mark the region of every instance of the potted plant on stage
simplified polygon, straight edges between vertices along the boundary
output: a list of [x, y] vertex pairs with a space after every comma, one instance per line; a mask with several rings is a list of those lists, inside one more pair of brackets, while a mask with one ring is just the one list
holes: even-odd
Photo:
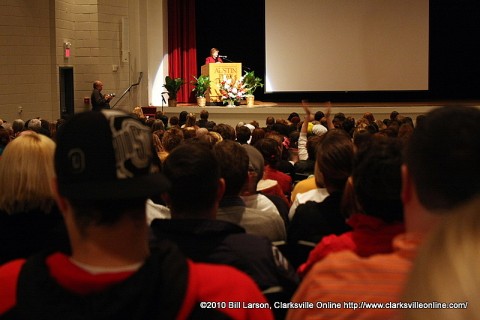
[[211, 81], [210, 80], [208, 76], [202, 75], [197, 78], [194, 75], [194, 80], [191, 81], [191, 84], [195, 86], [194, 87], [192, 91], [194, 91], [197, 99], [197, 105], [200, 107], [205, 107], [206, 105], [206, 99], [205, 95], [208, 90], [209, 90]]
[[181, 78], [171, 78], [170, 76], [166, 76], [165, 79], [165, 84], [162, 86], [165, 87], [168, 92], [169, 97], [168, 102], [168, 106], [171, 107], [176, 107], [177, 105], [177, 94], [181, 87], [184, 83], [184, 80]]
[[245, 97], [247, 102], [247, 107], [253, 107], [254, 103], [254, 94], [255, 90], [259, 87], [263, 87], [262, 79], [260, 77], [256, 77], [253, 70], [248, 72], [246, 70], [243, 80], [247, 93]]

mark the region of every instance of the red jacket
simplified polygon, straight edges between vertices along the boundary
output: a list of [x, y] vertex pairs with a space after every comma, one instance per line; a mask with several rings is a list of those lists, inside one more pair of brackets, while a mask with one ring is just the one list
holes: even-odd
[[[14, 260], [0, 267], [0, 316], [9, 313], [32, 316], [32, 314], [70, 315], [79, 312], [83, 314], [94, 314], [98, 317], [115, 318], [120, 312], [125, 317], [130, 317], [123, 312], [133, 312], [136, 318], [152, 318], [147, 314], [163, 303], [165, 309], [154, 313], [157, 318], [173, 318], [165, 314], [172, 311], [175, 319], [187, 319], [193, 310], [210, 313], [208, 317], [212, 318], [214, 312], [236, 319], [272, 319], [272, 311], [267, 308], [263, 309], [233, 308], [227, 302], [258, 303], [266, 303], [266, 299], [249, 277], [232, 267], [195, 263], [168, 251], [165, 255], [152, 254], [138, 271], [91, 274], [72, 263], [67, 255], [56, 253], [46, 256], [35, 256], [27, 260]], [[172, 310], [166, 311], [172, 304], [179, 305]], [[179, 270], [185, 270], [187, 274], [181, 274]], [[157, 295], [158, 303], [154, 300]], [[205, 304], [199, 302], [213, 302]]]
[[212, 57], [210, 56], [206, 58], [205, 63], [206, 64], [220, 62], [218, 63], [223, 63], [223, 62], [222, 58], [218, 57], [216, 60]]
[[352, 226], [353, 230], [339, 235], [331, 235], [324, 237], [310, 253], [307, 261], [298, 268], [298, 272], [301, 276], [305, 276], [308, 271], [312, 268], [315, 263], [321, 260], [331, 253], [346, 250], [352, 251], [362, 257], [367, 257], [374, 254], [385, 253], [390, 253], [393, 251], [392, 242], [393, 238], [397, 235], [404, 232], [404, 223], [388, 224], [380, 219], [375, 217], [363, 214], [354, 214], [349, 219], [347, 223]]

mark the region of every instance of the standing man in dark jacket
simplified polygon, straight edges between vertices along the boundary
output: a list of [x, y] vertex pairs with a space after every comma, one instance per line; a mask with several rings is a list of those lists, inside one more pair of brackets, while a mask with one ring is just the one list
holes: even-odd
[[101, 92], [103, 88], [103, 83], [99, 80], [98, 80], [93, 83], [93, 90], [91, 96], [92, 111], [99, 111], [103, 109], [110, 109], [110, 107], [109, 102], [113, 99], [114, 95], [112, 94], [103, 95]]

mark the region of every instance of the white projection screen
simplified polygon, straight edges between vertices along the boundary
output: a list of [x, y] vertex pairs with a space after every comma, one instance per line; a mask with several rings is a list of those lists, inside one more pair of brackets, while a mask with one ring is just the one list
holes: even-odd
[[429, 24], [429, 0], [265, 0], [265, 30], [266, 65], [265, 92], [330, 91], [386, 91], [409, 90], [428, 90]]

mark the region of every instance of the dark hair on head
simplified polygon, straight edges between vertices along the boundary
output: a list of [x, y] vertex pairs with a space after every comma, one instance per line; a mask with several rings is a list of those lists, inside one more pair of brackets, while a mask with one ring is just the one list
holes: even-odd
[[396, 120], [396, 119], [399, 114], [397, 111], [392, 111], [390, 114], [390, 120]]
[[171, 126], [178, 126], [179, 124], [179, 118], [176, 116], [172, 116], [169, 121]]
[[192, 138], [196, 137], [196, 129], [193, 127], [186, 127], [181, 129], [183, 133], [184, 139], [184, 141]]
[[274, 131], [284, 136], [288, 136], [290, 130], [288, 126], [282, 123], [277, 122], [271, 126], [271, 131]]
[[314, 116], [314, 120], [319, 121], [324, 117], [325, 117], [324, 113], [321, 111], [317, 111]]
[[246, 144], [250, 138], [251, 136], [251, 132], [249, 128], [245, 126], [239, 126], [241, 127], [237, 127], [236, 134], [236, 140], [241, 144]]
[[254, 147], [258, 149], [262, 155], [264, 159], [265, 164], [268, 165], [267, 164], [272, 167], [276, 167], [277, 164], [280, 159], [281, 155], [280, 156], [279, 144], [276, 139], [268, 138], [264, 138], [262, 139], [261, 139], [255, 143]]
[[163, 121], [158, 119], [154, 119], [151, 125], [151, 128], [152, 132], [159, 130], [163, 130], [165, 129]]
[[449, 106], [435, 109], [428, 113], [422, 124], [417, 126], [408, 144], [405, 160], [415, 185], [419, 200], [426, 209], [433, 210], [450, 209], [472, 198], [480, 192], [480, 110], [474, 107]]
[[354, 158], [352, 174], [355, 196], [362, 209], [365, 214], [377, 217], [388, 223], [403, 221], [403, 207], [401, 199], [401, 191], [402, 183], [401, 178], [402, 150], [401, 143], [396, 139], [381, 137], [375, 137], [363, 145], [357, 152]]
[[250, 143], [252, 146], [255, 145], [256, 142], [261, 139], [264, 138], [266, 133], [264, 129], [260, 128], [255, 128], [251, 133], [251, 139]]
[[179, 124], [178, 122], [179, 126], [180, 126], [184, 125], [187, 119], [188, 112], [186, 111], [181, 111], [179, 114], [178, 120], [179, 118]]
[[206, 210], [213, 208], [217, 194], [218, 188], [218, 181], [220, 177], [220, 169], [216, 158], [211, 150], [204, 143], [185, 143], [173, 150], [166, 159], [163, 166], [163, 172], [172, 184], [169, 193], [171, 201], [172, 214], [179, 214], [192, 217], [200, 214]]
[[182, 130], [174, 127], [164, 132], [164, 134], [162, 138], [162, 144], [165, 150], [165, 151], [170, 152], [181, 143], [184, 139], [184, 135]]
[[74, 214], [74, 219], [81, 233], [84, 233], [89, 226], [112, 226], [122, 218], [127, 215], [134, 220], [138, 220], [145, 219], [145, 207], [146, 197], [142, 198], [126, 199], [117, 199], [113, 201], [112, 199], [93, 200], [77, 199], [68, 199], [73, 208]]
[[421, 114], [416, 117], [416, 120], [415, 127], [421, 126], [424, 122], [426, 118], [426, 115]]
[[269, 125], [273, 125], [275, 122], [275, 118], [271, 116], [268, 116], [266, 119], [266, 123], [267, 127]]
[[307, 152], [308, 156], [308, 160], [312, 160], [315, 161], [317, 148], [320, 143], [323, 139], [325, 135], [320, 136], [316, 135], [311, 135], [313, 136], [308, 137], [306, 145]]
[[224, 140], [214, 145], [213, 150], [219, 164], [222, 178], [224, 178], [226, 186], [225, 196], [235, 196], [239, 195], [246, 182], [248, 177], [249, 157], [247, 152], [241, 145], [234, 141], [230, 140]]
[[349, 135], [342, 129], [332, 129], [327, 132], [317, 148], [316, 164], [323, 175], [326, 186], [339, 191], [343, 191], [346, 182], [351, 173], [352, 168], [353, 154], [354, 156], [353, 144]]
[[222, 136], [223, 140], [230, 140], [235, 141], [236, 137], [235, 133], [235, 129], [231, 126], [227, 124], [221, 123], [213, 127], [213, 131], [217, 132], [218, 133]]
[[204, 120], [208, 120], [209, 116], [209, 112], [206, 110], [202, 110], [200, 113], [200, 119]]
[[289, 121], [293, 120], [291, 119], [295, 117], [299, 118], [299, 114], [295, 112], [294, 112], [290, 113], [290, 114], [287, 119], [289, 120], [287, 121]]

